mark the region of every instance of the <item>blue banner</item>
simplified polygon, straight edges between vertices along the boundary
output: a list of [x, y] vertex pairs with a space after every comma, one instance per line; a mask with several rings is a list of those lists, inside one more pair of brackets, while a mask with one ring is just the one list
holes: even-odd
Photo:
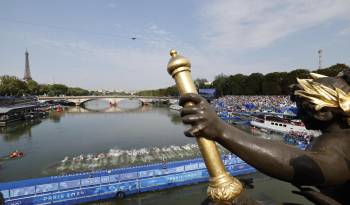
[[119, 175], [110, 175], [109, 177], [109, 181], [112, 182], [118, 182], [120, 178], [119, 179]]
[[82, 186], [88, 186], [100, 184], [100, 177], [94, 177], [96, 178], [91, 178], [81, 179], [81, 182]]
[[120, 174], [119, 177], [120, 181], [124, 181], [133, 179], [137, 179], [138, 177], [138, 173], [136, 172], [131, 172], [133, 173], [128, 173]]
[[68, 181], [60, 182], [59, 185], [60, 189], [69, 189], [73, 188], [80, 187], [80, 180], [70, 180], [72, 181]]
[[57, 191], [59, 187], [59, 184], [57, 183], [50, 183], [52, 184], [47, 184], [37, 185], [36, 188], [36, 192], [37, 194], [40, 193], [53, 191]]
[[17, 197], [27, 195], [34, 195], [35, 193], [35, 186], [29, 186], [31, 187], [26, 187], [14, 189], [10, 190], [10, 196], [13, 197]]
[[152, 177], [153, 175], [153, 170], [148, 170], [146, 171], [140, 171], [139, 174], [140, 179], [141, 178], [148, 177]]

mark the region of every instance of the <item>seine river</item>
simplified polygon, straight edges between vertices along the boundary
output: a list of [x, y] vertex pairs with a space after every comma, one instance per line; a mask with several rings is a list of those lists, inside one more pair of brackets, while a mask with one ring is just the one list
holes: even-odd
[[[30, 178], [76, 172], [96, 170], [117, 167], [123, 167], [158, 162], [165, 160], [169, 161], [199, 157], [200, 153], [194, 139], [187, 138], [183, 135], [183, 131], [188, 128], [181, 123], [178, 112], [170, 110], [166, 107], [145, 106], [140, 107], [138, 101], [123, 101], [116, 107], [110, 107], [108, 102], [100, 100], [86, 102], [85, 108], [75, 107], [67, 108], [62, 112], [53, 112], [45, 119], [19, 123], [0, 130], [0, 158], [17, 149], [25, 153], [25, 157], [15, 160], [0, 161], [0, 182], [4, 182]], [[168, 190], [134, 195], [120, 201], [107, 201], [102, 204], [137, 204], [141, 205], [156, 204], [199, 204], [205, 198], [207, 183], [176, 188]], [[262, 201], [266, 204], [277, 204], [283, 202], [289, 202], [305, 204], [311, 204], [302, 198], [291, 193], [295, 188], [288, 184], [268, 177], [260, 173], [242, 177], [254, 179], [254, 188], [246, 191], [251, 196]], [[281, 140], [279, 135], [269, 135], [254, 132], [255, 137], [262, 137], [274, 140]], [[222, 152], [228, 152], [222, 148], [220, 148]], [[248, 128], [246, 132], [252, 132]]]

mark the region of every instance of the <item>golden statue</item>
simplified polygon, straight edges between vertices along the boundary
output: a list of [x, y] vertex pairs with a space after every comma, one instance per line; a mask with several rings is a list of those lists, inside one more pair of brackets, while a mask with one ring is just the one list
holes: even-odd
[[350, 204], [350, 91], [350, 68], [336, 77], [329, 77], [318, 74], [310, 73], [312, 79], [298, 79], [299, 84], [295, 85], [291, 98], [296, 103], [298, 110], [298, 116], [302, 121], [307, 129], [321, 130], [323, 134], [315, 139], [304, 151], [282, 142], [252, 137], [247, 133], [225, 122], [218, 117], [215, 111], [205, 99], [197, 94], [190, 75], [190, 62], [185, 58], [177, 55], [176, 51], [171, 51], [171, 59], [168, 65], [168, 71], [174, 78], [181, 95], [179, 104], [184, 106], [181, 112], [182, 122], [192, 127], [184, 133], [189, 137], [196, 137], [205, 162], [211, 177], [208, 192], [209, 197], [214, 201], [223, 201], [235, 204], [259, 204], [247, 199], [242, 193], [242, 186], [238, 180], [228, 175], [224, 168], [214, 141], [220, 144], [261, 172], [272, 177], [291, 183], [301, 190], [293, 192], [299, 194], [318, 205], [329, 205]]
[[[198, 137], [196, 139], [204, 160], [210, 176], [210, 180], [209, 186], [207, 191], [209, 198], [213, 201], [228, 202], [232, 202], [242, 191], [242, 185], [239, 180], [233, 177], [226, 171], [219, 152], [214, 141], [209, 140], [203, 137]], [[190, 93], [197, 94], [197, 91], [190, 74], [190, 69], [191, 65], [188, 59], [182, 56], [178, 55], [174, 49], [170, 51], [171, 58], [168, 64], [167, 69], [168, 73], [174, 78], [177, 87], [179, 91], [180, 95], [182, 95]], [[186, 103], [185, 107], [193, 105], [190, 101], [189, 103]]]

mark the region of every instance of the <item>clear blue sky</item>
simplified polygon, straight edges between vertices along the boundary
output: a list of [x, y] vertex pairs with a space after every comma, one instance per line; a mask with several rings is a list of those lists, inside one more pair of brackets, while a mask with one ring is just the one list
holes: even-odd
[[[2, 0], [0, 4], [0, 75], [9, 74], [23, 78], [24, 66], [24, 51], [28, 48], [33, 79], [41, 83], [62, 83], [72, 86], [78, 86], [89, 89], [130, 90], [150, 89], [170, 86], [174, 83], [166, 71], [170, 48], [176, 48], [181, 54], [191, 58], [193, 78], [203, 77], [213, 81], [214, 76], [221, 73], [228, 74], [260, 72], [265, 73], [275, 71], [288, 71], [298, 68], [316, 69], [318, 64], [317, 50], [323, 49], [323, 66], [325, 67], [338, 63], [350, 64], [350, 0], [288, 0], [284, 1], [274, 0], [234, 0], [230, 1], [180, 0], [176, 1], [156, 0], [94, 0], [57, 1], [35, 0], [22, 1], [16, 0]], [[129, 39], [136, 36], [136, 40]]]

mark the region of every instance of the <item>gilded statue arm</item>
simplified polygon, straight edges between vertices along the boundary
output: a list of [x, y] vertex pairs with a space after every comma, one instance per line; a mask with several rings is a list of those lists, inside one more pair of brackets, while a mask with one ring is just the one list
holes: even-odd
[[[350, 179], [349, 162], [349, 155], [338, 149], [333, 143], [340, 143], [335, 141], [325, 139], [316, 146], [314, 150], [304, 151], [290, 145], [285, 144], [281, 142], [256, 138], [251, 136], [247, 133], [222, 121], [204, 98], [194, 94], [190, 94], [183, 96], [180, 100], [180, 105], [189, 101], [194, 102], [194, 106], [183, 108], [181, 114], [183, 123], [193, 125], [189, 130], [185, 132], [185, 135], [190, 137], [203, 136], [216, 141], [229, 150], [260, 171], [266, 174], [279, 179], [301, 185], [329, 185], [342, 183]], [[349, 145], [349, 137], [344, 141], [341, 142]]]

